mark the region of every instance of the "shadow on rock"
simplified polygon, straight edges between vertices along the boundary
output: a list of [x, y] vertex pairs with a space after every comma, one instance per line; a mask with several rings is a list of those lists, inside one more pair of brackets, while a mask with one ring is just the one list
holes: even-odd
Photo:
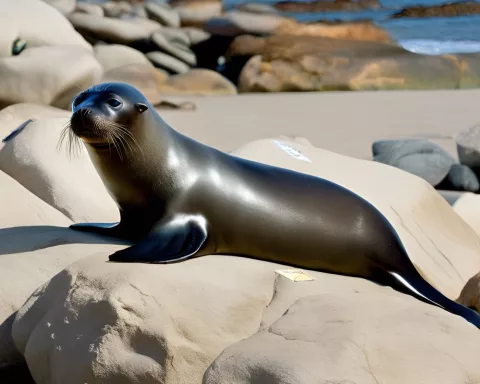
[[19, 227], [4, 228], [0, 229], [0, 255], [4, 255], [27, 252], [38, 250], [65, 244], [105, 244], [126, 245], [131, 244], [117, 238], [102, 236], [94, 234], [78, 232], [67, 227], [49, 226], [21, 226]]

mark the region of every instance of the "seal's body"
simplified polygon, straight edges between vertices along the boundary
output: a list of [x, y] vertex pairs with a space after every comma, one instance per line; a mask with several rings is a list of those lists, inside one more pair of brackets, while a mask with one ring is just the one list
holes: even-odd
[[324, 179], [232, 156], [192, 140], [169, 127], [136, 89], [126, 84], [108, 83], [86, 90], [74, 100], [70, 131], [83, 140], [90, 156], [106, 187], [119, 207], [122, 220], [117, 224], [75, 224], [71, 228], [129, 239], [137, 244], [110, 255], [110, 261], [168, 263], [209, 254], [237, 255], [314, 270], [365, 278], [390, 286], [461, 316], [480, 328], [480, 314], [449, 300], [424, 280], [412, 264], [394, 229], [382, 214], [367, 201], [345, 188]]

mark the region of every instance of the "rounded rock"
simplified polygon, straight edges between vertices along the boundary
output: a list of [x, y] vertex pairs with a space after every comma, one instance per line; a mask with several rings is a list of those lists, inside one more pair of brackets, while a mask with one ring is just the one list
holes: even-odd
[[188, 49], [188, 47], [173, 41], [169, 41], [162, 31], [158, 31], [153, 34], [151, 38], [160, 51], [167, 53], [191, 66], [196, 65], [196, 58], [194, 53]]
[[455, 161], [449, 153], [438, 145], [426, 140], [406, 139], [408, 140], [383, 140], [375, 142], [372, 144], [373, 160], [379, 162], [398, 168], [418, 176], [429, 182], [432, 186], [436, 186], [446, 177]]
[[145, 10], [149, 18], [156, 21], [165, 26], [170, 27], [178, 28], [180, 25], [180, 18], [179, 14], [170, 7], [168, 5], [164, 4], [150, 2], [145, 4]]
[[134, 49], [127, 46], [116, 44], [98, 44], [94, 46], [94, 51], [96, 58], [102, 66], [105, 72], [110, 71], [115, 68], [122, 67], [126, 65], [137, 64], [141, 64], [153, 66], [144, 54]]
[[165, 70], [169, 72], [174, 74], [185, 73], [191, 70], [189, 66], [183, 62], [173, 57], [161, 52], [156, 51], [150, 52], [146, 54], [147, 58], [157, 67]]
[[160, 85], [160, 92], [164, 95], [174, 96], [189, 95], [235, 95], [237, 92], [235, 85], [218, 73], [207, 69], [191, 69], [189, 72], [172, 76], [170, 76], [166, 82]]
[[113, 43], [123, 44], [127, 45], [137, 40], [148, 39], [153, 32], [158, 29], [155, 25], [150, 26], [143, 23], [128, 20], [100, 17], [88, 14], [80, 13], [73, 13], [67, 17], [73, 25], [80, 33], [85, 34], [106, 42]]
[[478, 179], [476, 175], [470, 167], [460, 164], [453, 164], [447, 176], [441, 183], [437, 185], [437, 188], [447, 190], [460, 191], [477, 192], [480, 188], [480, 184]]

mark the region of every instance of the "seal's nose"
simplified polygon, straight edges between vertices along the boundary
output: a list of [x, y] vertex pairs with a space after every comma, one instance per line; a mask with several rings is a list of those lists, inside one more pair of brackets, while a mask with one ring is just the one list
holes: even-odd
[[80, 108], [73, 112], [70, 121], [71, 128], [77, 136], [81, 136], [88, 135], [88, 133], [91, 133], [91, 125], [92, 127], [91, 120], [92, 110], [88, 108]]

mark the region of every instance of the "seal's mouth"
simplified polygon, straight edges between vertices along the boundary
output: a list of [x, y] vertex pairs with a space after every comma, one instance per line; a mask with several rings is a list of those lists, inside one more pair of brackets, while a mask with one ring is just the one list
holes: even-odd
[[111, 149], [112, 145], [111, 143], [107, 142], [102, 142], [100, 143], [88, 143], [89, 145], [98, 150], [104, 150]]

